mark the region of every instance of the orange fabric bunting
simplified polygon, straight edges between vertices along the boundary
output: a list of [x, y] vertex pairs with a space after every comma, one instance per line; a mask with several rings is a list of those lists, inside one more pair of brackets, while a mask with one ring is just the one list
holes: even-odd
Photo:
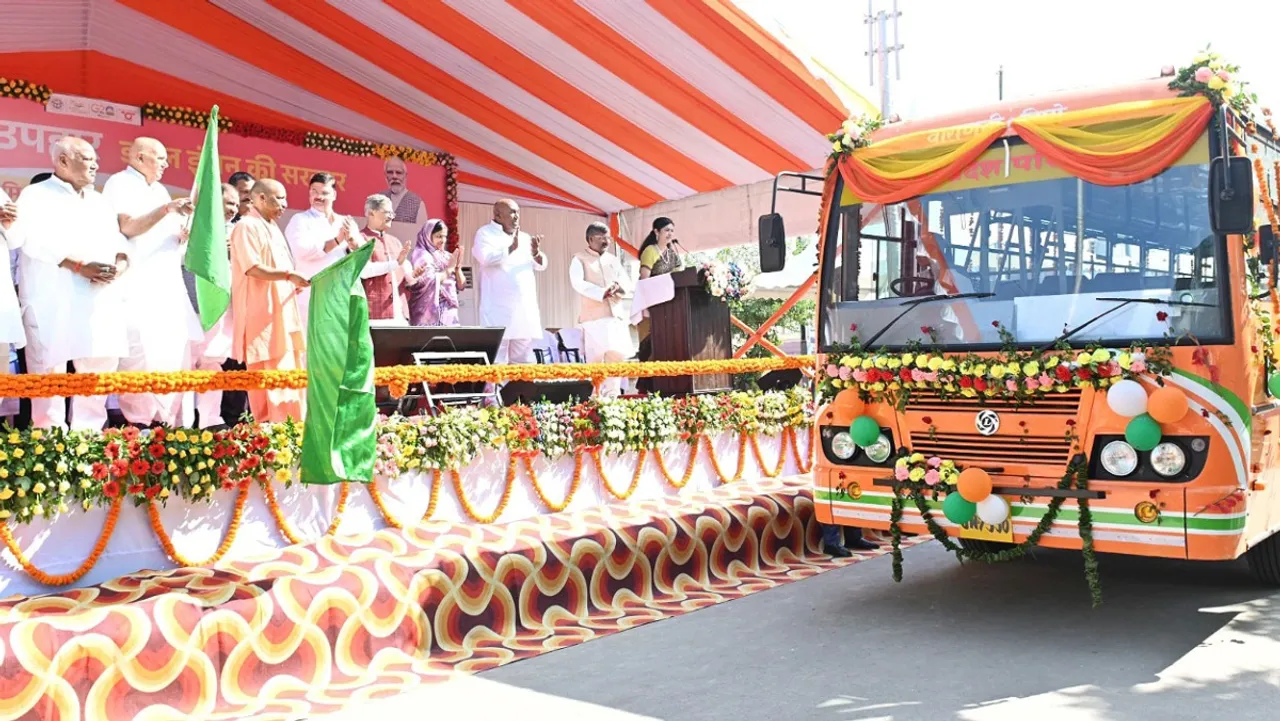
[[991, 142], [1005, 131], [1006, 125], [1002, 122], [990, 122], [947, 129], [921, 131], [900, 136], [856, 150], [841, 160], [838, 167], [851, 192], [863, 202], [896, 203], [926, 193], [951, 179], [983, 153]]
[[1164, 171], [1185, 154], [1202, 135], [1213, 113], [1209, 99], [1199, 96], [1125, 103], [1053, 115], [1030, 116], [1013, 120], [1012, 125], [1017, 134], [1055, 165], [1088, 182], [1105, 186], [1118, 186], [1144, 181]]

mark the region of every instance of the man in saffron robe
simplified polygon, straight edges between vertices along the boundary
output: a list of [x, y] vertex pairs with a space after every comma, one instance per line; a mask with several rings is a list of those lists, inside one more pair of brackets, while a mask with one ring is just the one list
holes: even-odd
[[[299, 312], [297, 292], [309, 286], [309, 281], [295, 270], [287, 242], [277, 222], [287, 204], [285, 187], [275, 180], [265, 179], [256, 182], [251, 192], [251, 210], [235, 226], [231, 238], [233, 343], [232, 354], [251, 371], [305, 369], [305, 327]], [[282, 422], [290, 418], [300, 422], [304, 417], [303, 391], [297, 389], [251, 390], [248, 394], [251, 413], [258, 422]]]

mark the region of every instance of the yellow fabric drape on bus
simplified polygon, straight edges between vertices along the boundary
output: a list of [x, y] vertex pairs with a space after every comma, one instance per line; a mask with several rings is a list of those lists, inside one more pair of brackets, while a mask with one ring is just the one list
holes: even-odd
[[1123, 103], [1053, 115], [1040, 115], [1014, 119], [1012, 125], [1017, 134], [1055, 165], [1088, 182], [1108, 187], [1144, 181], [1164, 171], [1188, 151], [1205, 130], [1214, 110], [1210, 101], [1201, 96]]
[[923, 194], [949, 180], [977, 158], [1007, 127], [1004, 122], [989, 122], [952, 128], [921, 131], [889, 139], [855, 151], [841, 160], [838, 167], [851, 192], [863, 202], [894, 203]]

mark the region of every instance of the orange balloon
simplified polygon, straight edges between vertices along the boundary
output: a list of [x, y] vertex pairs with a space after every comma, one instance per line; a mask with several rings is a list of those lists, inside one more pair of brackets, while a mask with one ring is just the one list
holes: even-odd
[[855, 417], [862, 415], [865, 408], [865, 403], [861, 400], [858, 389], [846, 389], [839, 392], [835, 398], [834, 405], [844, 411], [848, 411]]
[[957, 490], [964, 499], [973, 503], [977, 503], [985, 499], [991, 494], [993, 487], [992, 479], [986, 471], [980, 468], [967, 468], [959, 474], [957, 481]]
[[1159, 423], [1174, 423], [1182, 419], [1188, 410], [1188, 400], [1186, 394], [1180, 389], [1170, 386], [1164, 386], [1153, 391], [1148, 397], [1148, 414]]

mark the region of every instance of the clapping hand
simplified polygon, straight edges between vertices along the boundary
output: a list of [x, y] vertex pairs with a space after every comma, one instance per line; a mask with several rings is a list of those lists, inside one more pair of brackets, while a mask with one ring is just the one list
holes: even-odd
[[531, 237], [531, 253], [535, 258], [539, 256], [541, 252], [540, 250], [540, 246], [544, 238], [542, 235], [536, 235]]
[[7, 227], [17, 220], [18, 214], [18, 206], [13, 202], [7, 202], [0, 207], [0, 223]]

